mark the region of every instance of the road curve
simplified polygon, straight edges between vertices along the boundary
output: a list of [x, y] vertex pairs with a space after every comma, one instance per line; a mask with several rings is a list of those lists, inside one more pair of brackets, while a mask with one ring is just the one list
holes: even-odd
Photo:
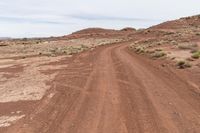
[[[148, 60], [128, 51], [126, 47], [126, 43], [97, 48], [96, 50], [82, 53], [69, 60], [67, 69], [62, 69], [56, 77], [55, 80], [50, 83], [52, 87], [31, 113], [6, 130], [7, 133], [200, 133], [200, 95], [186, 80], [179, 75], [174, 74], [172, 71], [164, 71], [158, 67], [156, 67]], [[64, 64], [68, 61], [63, 61], [60, 63]]]

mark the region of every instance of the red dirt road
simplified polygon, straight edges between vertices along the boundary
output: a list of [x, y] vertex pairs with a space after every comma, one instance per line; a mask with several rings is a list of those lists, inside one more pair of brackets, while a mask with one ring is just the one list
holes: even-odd
[[62, 69], [56, 77], [55, 80], [50, 83], [52, 87], [41, 101], [36, 105], [34, 110], [5, 131], [8, 133], [200, 133], [200, 95], [198, 86], [191, 85], [192, 79], [189, 81], [183, 76], [161, 67], [158, 66], [149, 60], [137, 55], [130, 53], [127, 49], [125, 44], [117, 44], [98, 48], [95, 50], [82, 53], [70, 59], [63, 60], [59, 63], [68, 65], [67, 69]]

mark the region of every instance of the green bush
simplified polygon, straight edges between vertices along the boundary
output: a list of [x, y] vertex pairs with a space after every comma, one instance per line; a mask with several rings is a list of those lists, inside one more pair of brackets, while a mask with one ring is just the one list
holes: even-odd
[[197, 51], [193, 53], [192, 58], [197, 59], [199, 59], [200, 57], [200, 51]]
[[178, 61], [177, 64], [178, 68], [182, 69], [186, 68], [191, 67], [191, 64], [187, 63], [189, 62], [184, 61], [180, 60], [182, 61]]

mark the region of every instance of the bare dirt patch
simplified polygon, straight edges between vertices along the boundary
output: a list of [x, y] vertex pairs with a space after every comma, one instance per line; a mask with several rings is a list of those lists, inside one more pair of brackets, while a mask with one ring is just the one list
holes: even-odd
[[[22, 72], [18, 73], [18, 77], [11, 78], [6, 81], [8, 82], [1, 83], [0, 86], [0, 102], [10, 102], [22, 100], [40, 100], [48, 89], [51, 87], [47, 85], [46, 84], [47, 81], [51, 81], [55, 76], [55, 73], [51, 75], [46, 75], [41, 73], [40, 70], [51, 69], [59, 69], [62, 67], [67, 67], [65, 66], [59, 66], [55, 67], [47, 66], [42, 66], [42, 64], [62, 59], [63, 57], [56, 57], [52, 58], [44, 57], [40, 57], [38, 58], [30, 58], [22, 60], [16, 60], [8, 65], [10, 65], [10, 66], [18, 64], [22, 64], [24, 66], [24, 70]], [[1, 73], [9, 73], [9, 71], [6, 71], [6, 69]]]
[[0, 127], [7, 127], [14, 123], [16, 121], [24, 117], [25, 117], [25, 115], [21, 115], [19, 116], [0, 116]]

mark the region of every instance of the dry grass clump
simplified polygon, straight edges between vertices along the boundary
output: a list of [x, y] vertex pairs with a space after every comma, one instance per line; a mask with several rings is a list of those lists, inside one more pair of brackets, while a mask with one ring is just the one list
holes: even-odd
[[145, 52], [145, 48], [141, 46], [139, 46], [135, 47], [136, 54], [137, 53], [144, 53]]
[[183, 44], [179, 44], [178, 47], [179, 49], [188, 50], [193, 50], [197, 48], [199, 46], [197, 44], [193, 43], [181, 43]]
[[64, 53], [68, 55], [77, 54], [75, 53], [80, 53], [81, 52], [89, 49], [89, 47], [85, 45], [80, 45], [82, 46], [67, 46], [63, 48], [58, 51], [60, 53]]
[[188, 68], [191, 67], [191, 63], [190, 65], [188, 62], [181, 60], [177, 62], [176, 66], [180, 69]]
[[144, 51], [147, 52], [145, 53], [151, 54], [155, 53], [155, 50], [151, 49], [148, 49]]
[[166, 56], [167, 54], [162, 51], [154, 51], [156, 52], [152, 54], [152, 57], [156, 58], [160, 58]]
[[200, 36], [200, 33], [196, 33], [197, 36]]
[[173, 45], [178, 45], [178, 42], [174, 40], [172, 40], [171, 43]]

